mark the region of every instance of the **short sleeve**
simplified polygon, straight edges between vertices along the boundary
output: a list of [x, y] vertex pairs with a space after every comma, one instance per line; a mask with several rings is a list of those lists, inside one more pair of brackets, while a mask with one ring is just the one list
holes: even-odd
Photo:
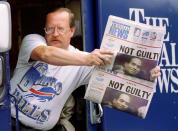
[[26, 36], [25, 36], [23, 40], [22, 39], [22, 44], [20, 50], [17, 64], [17, 68], [19, 68], [24, 65], [29, 64], [30, 64], [29, 62], [31, 54], [32, 51], [37, 47], [41, 45], [47, 45], [45, 40], [43, 36], [36, 34], [31, 34]]

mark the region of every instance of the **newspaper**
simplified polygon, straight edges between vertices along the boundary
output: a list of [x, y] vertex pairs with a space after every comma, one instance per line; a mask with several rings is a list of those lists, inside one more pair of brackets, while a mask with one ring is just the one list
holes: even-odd
[[97, 103], [101, 103], [109, 107], [117, 109], [145, 119], [153, 95], [155, 91], [156, 84], [155, 80], [151, 77], [154, 70], [158, 63], [165, 33], [165, 29], [161, 27], [156, 27], [148, 25], [141, 23], [137, 23], [133, 21], [110, 15], [106, 26], [100, 49], [109, 50], [114, 51], [114, 56], [108, 56], [111, 60], [112, 63], [107, 65], [106, 67], [95, 67], [93, 72], [87, 89], [85, 95], [85, 99], [87, 99]]

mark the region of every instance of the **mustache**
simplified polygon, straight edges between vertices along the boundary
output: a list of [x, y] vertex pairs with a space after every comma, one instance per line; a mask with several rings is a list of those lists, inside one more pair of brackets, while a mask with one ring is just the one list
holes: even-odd
[[61, 42], [62, 41], [58, 38], [51, 38], [50, 41], [57, 41]]

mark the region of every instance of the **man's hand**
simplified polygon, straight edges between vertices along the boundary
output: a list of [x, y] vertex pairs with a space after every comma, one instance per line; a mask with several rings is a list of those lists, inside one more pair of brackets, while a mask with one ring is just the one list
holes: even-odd
[[153, 80], [161, 75], [160, 68], [161, 67], [157, 66], [155, 68], [150, 71], [151, 77], [150, 79]]
[[98, 49], [96, 49], [90, 53], [86, 56], [86, 62], [88, 66], [95, 65], [100, 66], [104, 66], [107, 64], [105, 63], [111, 64], [111, 60], [105, 55], [111, 55], [115, 54], [111, 51], [102, 50]]

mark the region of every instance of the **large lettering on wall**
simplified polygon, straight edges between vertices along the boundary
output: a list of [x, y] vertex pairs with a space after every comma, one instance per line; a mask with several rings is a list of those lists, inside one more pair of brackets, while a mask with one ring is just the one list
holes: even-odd
[[129, 11], [129, 19], [134, 20], [134, 21], [143, 23], [154, 26], [160, 26], [165, 28], [166, 32], [164, 39], [164, 43], [162, 49], [159, 65], [161, 68], [161, 77], [158, 77], [157, 82], [158, 80], [158, 87], [160, 87], [156, 90], [162, 93], [178, 93], [178, 65], [176, 59], [176, 45], [177, 47], [175, 40], [170, 39], [171, 34], [168, 29], [173, 28], [172, 26], [170, 27], [168, 18], [158, 17], [145, 16], [145, 14], [144, 9], [130, 8]]

